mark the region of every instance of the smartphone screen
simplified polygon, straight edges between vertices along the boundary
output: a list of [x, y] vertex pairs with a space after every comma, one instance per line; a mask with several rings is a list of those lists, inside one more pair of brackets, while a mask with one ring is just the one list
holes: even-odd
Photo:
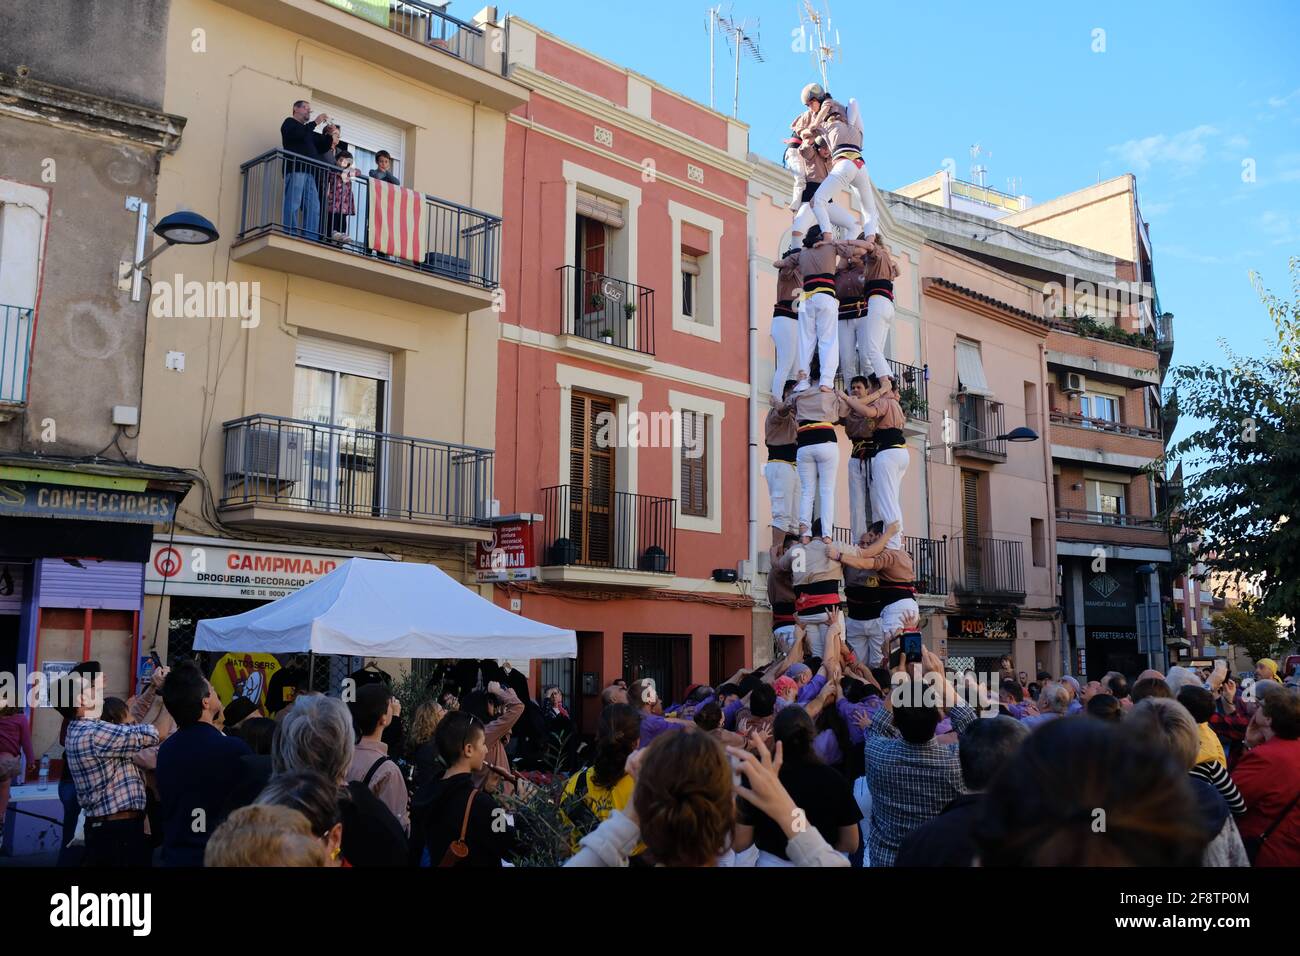
[[909, 633], [903, 635], [903, 649], [906, 659], [910, 663], [920, 662], [922, 658], [922, 635], [919, 633]]

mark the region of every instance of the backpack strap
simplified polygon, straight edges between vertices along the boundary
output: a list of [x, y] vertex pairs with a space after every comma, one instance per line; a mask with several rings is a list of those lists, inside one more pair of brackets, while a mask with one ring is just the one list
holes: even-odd
[[466, 804], [459, 838], [453, 841], [449, 846], [439, 866], [444, 867], [453, 866], [468, 856], [469, 848], [465, 841], [471, 812], [474, 801], [480, 790], [476, 787], [472, 789]]
[[361, 782], [365, 787], [369, 788], [372, 779], [385, 761], [392, 761], [396, 766], [396, 762], [390, 755], [386, 754], [378, 758], [368, 769]]

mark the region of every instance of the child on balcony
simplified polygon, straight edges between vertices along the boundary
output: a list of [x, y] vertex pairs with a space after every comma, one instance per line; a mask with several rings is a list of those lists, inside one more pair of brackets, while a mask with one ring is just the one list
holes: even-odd
[[356, 213], [356, 206], [353, 187], [358, 172], [353, 166], [353, 155], [344, 149], [335, 152], [334, 161], [339, 171], [329, 174], [326, 199], [327, 223], [327, 230], [333, 242], [341, 244], [349, 241], [348, 222], [350, 217]]

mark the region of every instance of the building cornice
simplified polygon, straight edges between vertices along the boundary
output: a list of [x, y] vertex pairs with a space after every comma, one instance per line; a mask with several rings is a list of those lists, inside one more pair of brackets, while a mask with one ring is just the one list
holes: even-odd
[[[631, 169], [635, 169], [640, 176], [644, 169], [641, 164], [616, 153], [612, 153], [565, 133], [516, 114], [508, 114], [508, 121], [524, 127], [540, 134], [559, 140], [584, 151]], [[747, 206], [703, 188], [698, 185], [656, 169], [655, 180], [666, 182], [685, 190], [742, 213], [748, 213]]]
[[926, 277], [921, 280], [923, 293], [932, 297], [949, 302], [987, 317], [1046, 339], [1051, 326], [1032, 313], [940, 277]]
[[179, 146], [186, 118], [86, 92], [0, 72], [0, 115], [27, 120], [118, 141], [127, 141], [137, 146], [163, 153], [173, 153]]
[[[747, 160], [732, 155], [724, 149], [683, 134], [662, 123], [638, 116], [616, 103], [571, 85], [533, 68], [517, 63], [510, 66], [510, 78], [544, 96], [583, 114], [613, 125], [627, 132], [649, 140], [729, 175], [747, 181], [752, 171]], [[665, 176], [660, 170], [656, 175]]]

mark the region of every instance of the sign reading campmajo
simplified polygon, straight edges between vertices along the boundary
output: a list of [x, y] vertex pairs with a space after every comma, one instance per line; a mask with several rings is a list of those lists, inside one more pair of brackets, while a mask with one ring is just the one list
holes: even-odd
[[50, 484], [41, 482], [2, 480], [0, 484], [0, 514], [28, 517], [42, 517], [146, 523], [164, 523], [173, 520], [176, 508], [176, 495], [171, 492], [129, 491]]

